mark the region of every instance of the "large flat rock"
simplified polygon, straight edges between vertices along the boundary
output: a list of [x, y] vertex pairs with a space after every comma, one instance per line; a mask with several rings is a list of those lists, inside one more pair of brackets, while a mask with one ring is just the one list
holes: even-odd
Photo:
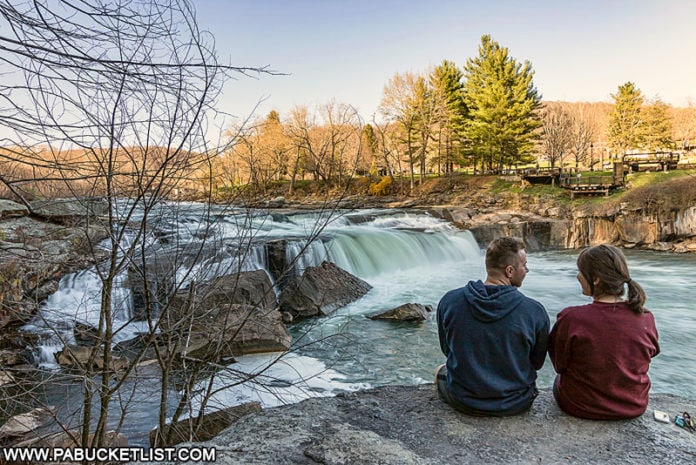
[[0, 219], [26, 216], [29, 213], [26, 207], [10, 200], [4, 199], [0, 199]]
[[693, 412], [696, 402], [670, 395], [653, 395], [647, 413], [636, 419], [620, 421], [600, 421], [584, 420], [565, 415], [556, 405], [549, 389], [542, 390], [531, 411], [522, 415], [506, 418], [470, 417], [457, 412], [439, 400], [433, 384], [412, 387], [390, 386], [329, 398], [311, 399], [298, 404], [270, 409], [245, 417], [211, 441], [197, 445], [217, 447], [217, 465], [246, 464], [400, 465], [463, 464], [590, 464], [694, 464], [696, 459], [696, 435], [671, 424], [658, 423], [653, 418], [653, 409], [665, 410], [672, 416], [685, 410]]

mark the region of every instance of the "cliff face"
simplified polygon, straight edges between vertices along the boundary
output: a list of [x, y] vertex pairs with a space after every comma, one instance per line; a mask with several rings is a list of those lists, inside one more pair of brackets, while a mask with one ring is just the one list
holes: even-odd
[[696, 184], [692, 175], [687, 175], [640, 187], [631, 187], [608, 197], [594, 198], [581, 197], [571, 202], [560, 189], [551, 191], [520, 190], [516, 187], [496, 192], [493, 184], [457, 184], [451, 179], [446, 191], [433, 189], [419, 199], [419, 206], [429, 206], [431, 212], [465, 229], [470, 229], [483, 248], [493, 238], [502, 235], [517, 235], [525, 238], [530, 249], [575, 249], [602, 243], [611, 243], [628, 248], [635, 247], [656, 250], [668, 250], [676, 252], [696, 252]]
[[614, 243], [627, 248], [638, 247], [657, 250], [671, 250], [677, 252], [696, 251], [696, 206], [685, 206], [678, 209], [659, 212], [650, 212], [643, 209], [631, 208], [622, 204], [613, 211], [603, 213], [599, 212], [573, 211], [573, 218], [569, 221], [569, 225], [563, 246], [567, 248], [576, 248], [603, 243]]
[[471, 417], [461, 414], [439, 400], [434, 385], [390, 386], [329, 398], [311, 399], [297, 404], [270, 409], [244, 417], [210, 441], [195, 446], [215, 447], [217, 451], [216, 463], [222, 465], [242, 464], [381, 465], [487, 464], [496, 463], [527, 464], [551, 463], [652, 464], [693, 464], [696, 457], [696, 435], [673, 424], [658, 423], [653, 418], [653, 408], [668, 412], [673, 420], [675, 414], [693, 408], [694, 401], [668, 395], [653, 395], [647, 412], [639, 418], [622, 421], [590, 421], [567, 416], [557, 407], [549, 390], [542, 390], [530, 411], [518, 416], [505, 418]]
[[495, 211], [482, 213], [469, 207], [445, 206], [430, 208], [432, 213], [456, 224], [463, 229], [469, 229], [483, 248], [495, 237], [507, 235], [523, 237], [531, 250], [556, 249], [575, 249], [605, 243], [611, 243], [627, 248], [635, 247], [654, 250], [681, 252], [696, 252], [696, 205], [677, 206], [673, 209], [654, 211], [625, 204], [597, 206], [593, 208], [581, 207], [540, 207], [533, 203], [507, 202], [502, 208]]

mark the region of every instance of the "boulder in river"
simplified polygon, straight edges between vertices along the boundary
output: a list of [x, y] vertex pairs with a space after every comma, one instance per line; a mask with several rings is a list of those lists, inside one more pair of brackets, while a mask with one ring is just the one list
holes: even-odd
[[280, 301], [281, 310], [289, 312], [294, 318], [304, 318], [322, 315], [328, 315], [340, 308], [359, 299], [373, 288], [370, 284], [356, 277], [332, 263], [324, 261], [320, 266], [307, 268], [301, 277], [294, 278], [281, 292]]
[[[79, 346], [73, 345], [65, 345], [63, 349], [55, 354], [55, 360], [59, 365], [77, 369], [88, 369], [91, 360], [91, 367], [100, 370], [104, 369], [104, 362], [102, 353], [100, 349], [92, 347]], [[111, 358], [110, 363], [109, 371], [119, 371], [125, 369], [129, 364], [128, 358], [124, 356], [118, 356], [114, 354]], [[97, 351], [93, 357], [92, 353], [95, 349]]]
[[417, 303], [406, 303], [395, 308], [370, 316], [370, 319], [375, 320], [411, 321], [425, 321], [433, 310], [432, 305], [425, 305]]
[[[194, 319], [184, 335], [187, 345], [184, 349], [184, 355], [188, 358], [211, 361], [221, 363], [236, 356], [248, 354], [283, 351], [288, 350], [292, 341], [292, 337], [281, 320], [281, 314], [277, 309], [267, 310], [253, 306], [236, 304], [227, 304], [210, 309], [199, 317]], [[164, 325], [163, 330], [169, 329]]]
[[172, 299], [164, 319], [168, 320], [169, 327], [178, 320], [192, 315], [199, 316], [211, 309], [221, 305], [238, 304], [253, 306], [266, 310], [272, 310], [276, 308], [276, 297], [270, 279], [264, 270], [255, 270], [236, 274], [219, 276], [208, 283], [195, 284], [195, 288], [183, 290], [177, 293]]
[[53, 418], [51, 408], [39, 407], [24, 413], [13, 416], [6, 421], [0, 428], [0, 440], [22, 437], [48, 423]]

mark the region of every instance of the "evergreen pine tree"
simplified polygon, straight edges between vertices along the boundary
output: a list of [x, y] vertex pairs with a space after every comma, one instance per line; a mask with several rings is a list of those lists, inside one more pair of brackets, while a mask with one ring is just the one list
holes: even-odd
[[430, 80], [433, 91], [433, 101], [436, 127], [435, 131], [438, 145], [437, 155], [438, 173], [444, 168], [445, 174], [453, 171], [453, 163], [460, 160], [461, 148], [464, 137], [464, 128], [467, 112], [463, 97], [463, 72], [452, 62], [445, 60], [431, 72]]
[[482, 35], [478, 57], [468, 59], [465, 66], [464, 101], [469, 111], [465, 133], [470, 142], [469, 153], [474, 157], [474, 161], [479, 160], [483, 168], [493, 169], [531, 161], [531, 155], [541, 122], [539, 111], [541, 104], [541, 97], [532, 81], [534, 73], [530, 62], [519, 63], [509, 55], [508, 49], [501, 46], [488, 35]]
[[608, 136], [609, 144], [613, 151], [622, 157], [629, 149], [633, 149], [641, 146], [644, 135], [644, 122], [641, 110], [644, 100], [641, 92], [632, 81], [619, 86], [617, 93], [612, 95], [614, 102], [614, 107], [610, 118], [608, 130]]
[[674, 148], [675, 144], [672, 135], [672, 121], [669, 113], [669, 106], [658, 98], [653, 103], [644, 107], [643, 111], [644, 115], [643, 138], [643, 148], [649, 151], [655, 151]]

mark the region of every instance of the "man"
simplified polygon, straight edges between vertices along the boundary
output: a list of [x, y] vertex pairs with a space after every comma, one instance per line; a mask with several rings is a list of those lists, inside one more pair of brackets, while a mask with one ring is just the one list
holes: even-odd
[[438, 368], [436, 382], [440, 398], [458, 410], [471, 415], [488, 416], [513, 416], [529, 409], [537, 394], [536, 383], [537, 372], [543, 365], [547, 349], [550, 319], [542, 304], [524, 295], [518, 290], [528, 272], [524, 241], [516, 238], [504, 237], [493, 240], [488, 247], [485, 260], [487, 275], [485, 282], [471, 280], [465, 287], [449, 291], [441, 300], [437, 308], [438, 329], [441, 348], [447, 359], [446, 364]]

